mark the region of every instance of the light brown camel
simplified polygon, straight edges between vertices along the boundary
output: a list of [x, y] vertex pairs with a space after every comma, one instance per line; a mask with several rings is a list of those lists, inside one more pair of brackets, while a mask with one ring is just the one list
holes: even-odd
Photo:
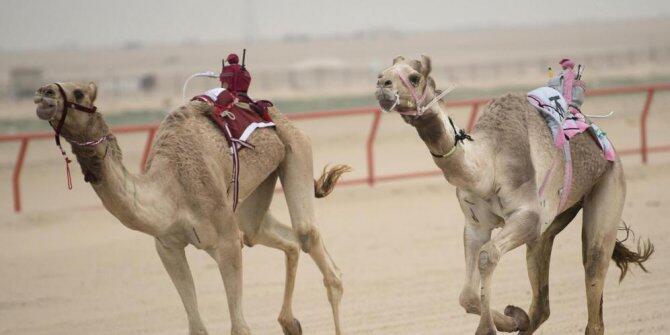
[[[322, 273], [333, 314], [336, 334], [340, 334], [339, 310], [342, 288], [339, 270], [328, 254], [316, 224], [313, 196], [323, 197], [331, 191], [340, 175], [348, 170], [348, 166], [338, 166], [324, 173], [316, 183], [313, 179], [312, 154], [309, 138], [274, 108], [269, 111], [277, 125], [276, 130], [265, 128], [256, 130], [248, 140], [255, 148], [240, 151], [240, 203], [235, 213], [232, 209], [231, 180], [232, 162], [228, 145], [222, 133], [207, 117], [211, 107], [203, 102], [193, 101], [170, 113], [161, 123], [147, 163], [146, 173], [139, 175], [130, 174], [123, 165], [120, 148], [100, 113], [91, 110], [97, 95], [96, 84], [61, 83], [42, 86], [36, 93], [37, 115], [56, 128], [67, 108], [61, 134], [70, 143], [84, 174], [108, 211], [127, 227], [153, 236], [158, 253], [181, 298], [188, 318], [190, 334], [208, 334], [199, 314], [193, 280], [183, 249], [189, 244], [207, 252], [218, 264], [225, 287], [233, 335], [251, 334], [242, 311], [242, 243], [251, 246], [258, 244], [282, 250], [286, 256], [286, 279], [283, 303], [278, 320], [285, 334], [297, 335], [302, 333], [300, 324], [292, 312], [292, 298], [300, 248], [310, 255]], [[290, 214], [292, 227], [283, 224], [273, 217], [268, 209], [272, 199], [277, 178], [281, 180]]]
[[[420, 61], [397, 57], [391, 66], [378, 75], [376, 98], [383, 109], [399, 112], [407, 123], [414, 126], [449, 183], [457, 187], [457, 197], [465, 217], [464, 240], [466, 268], [466, 281], [459, 300], [467, 312], [481, 315], [476, 334], [495, 334], [496, 330], [532, 334], [549, 317], [548, 280], [550, 255], [554, 238], [583, 209], [582, 244], [588, 312], [587, 334], [604, 334], [602, 309], [604, 281], [611, 257], [622, 270], [622, 279], [630, 262], [641, 265], [653, 253], [653, 247], [649, 242], [635, 253], [616, 240], [625, 198], [625, 182], [621, 161], [609, 162], [605, 160], [599, 147], [590, 135], [584, 133], [573, 138], [571, 143], [574, 172], [572, 189], [565, 210], [558, 211], [559, 193], [563, 179], [563, 164], [549, 180], [543, 197], [538, 195], [539, 182], [556, 159], [563, 163], [563, 154], [554, 147], [551, 133], [544, 120], [522, 94], [508, 94], [492, 100], [481, 114], [469, 141], [451, 122], [430, 75], [432, 61], [424, 55]], [[521, 308], [509, 306], [501, 313], [490, 309], [491, 279], [497, 263], [502, 255], [524, 243], [527, 247], [527, 267], [533, 295], [528, 316]], [[492, 230], [497, 228], [501, 230], [492, 238]]]

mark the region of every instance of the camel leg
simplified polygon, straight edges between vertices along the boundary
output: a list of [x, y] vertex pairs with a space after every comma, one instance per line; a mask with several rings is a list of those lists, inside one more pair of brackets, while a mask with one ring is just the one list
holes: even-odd
[[556, 218], [536, 243], [529, 243], [527, 247], [526, 257], [528, 274], [532, 290], [532, 299], [529, 311], [529, 329], [519, 332], [520, 335], [532, 334], [543, 322], [547, 320], [550, 314], [549, 297], [549, 277], [550, 261], [553, 244], [556, 235], [562, 231], [574, 218], [581, 209], [581, 203], [565, 211]]
[[279, 249], [284, 251], [286, 255], [286, 273], [284, 295], [281, 311], [278, 320], [285, 335], [298, 335], [302, 334], [302, 329], [299, 321], [293, 316], [292, 305], [292, 299], [299, 257], [299, 253], [300, 249], [298, 241], [292, 229], [288, 226], [281, 223], [277, 220], [269, 213], [267, 213], [255, 238], [255, 242], [273, 248]]
[[463, 241], [464, 241], [466, 272], [465, 284], [461, 291], [459, 298], [460, 305], [465, 309], [467, 313], [479, 315], [481, 310], [479, 291], [480, 277], [477, 268], [477, 257], [482, 246], [491, 239], [491, 230], [487, 228], [473, 225], [466, 221]]
[[223, 214], [217, 217], [223, 218], [223, 224], [219, 224], [219, 238], [215, 248], [206, 250], [217, 262], [224, 283], [231, 322], [231, 335], [249, 335], [250, 331], [243, 315], [242, 303], [243, 283], [242, 258], [241, 252], [242, 246], [242, 240], [231, 209], [227, 208]]
[[[490, 240], [491, 234], [491, 230], [488, 228], [467, 224], [464, 230], [464, 239], [466, 266], [466, 277], [464, 286], [461, 291], [459, 298], [460, 305], [465, 309], [467, 313], [481, 315], [481, 304], [479, 291], [480, 287], [480, 275], [477, 269], [477, 263], [478, 255], [483, 245]], [[503, 331], [514, 331], [518, 329], [513, 318], [495, 310], [491, 310], [493, 321], [497, 329]]]
[[327, 290], [327, 295], [332, 309], [336, 333], [340, 335], [339, 306], [343, 291], [340, 272], [328, 253], [318, 230], [314, 209], [314, 186], [312, 156], [311, 146], [306, 135], [296, 129], [291, 128], [285, 129], [278, 127], [278, 133], [286, 147], [286, 156], [279, 169], [279, 175], [284, 191], [291, 219], [293, 230], [297, 235], [302, 250], [309, 254], [316, 264], [324, 277], [324, 284]]
[[163, 264], [179, 294], [187, 314], [189, 325], [189, 333], [192, 335], [204, 335], [208, 334], [199, 314], [195, 289], [191, 272], [184, 251], [184, 247], [169, 247], [164, 245], [157, 239], [155, 239], [156, 248]]
[[535, 242], [539, 234], [539, 214], [537, 210], [520, 208], [513, 212], [507, 219], [504, 226], [500, 232], [482, 247], [478, 255], [478, 264], [481, 281], [480, 297], [481, 301], [481, 316], [479, 325], [476, 332], [477, 335], [483, 335], [496, 334], [497, 327], [502, 331], [511, 331], [528, 329], [528, 317], [523, 310], [514, 306], [507, 306], [504, 314], [510, 317], [503, 319], [501, 324], [494, 324], [493, 312], [490, 308], [491, 284], [493, 272], [501, 256], [511, 250], [525, 243]]
[[608, 267], [615, 246], [617, 230], [620, 223], [625, 197], [625, 184], [620, 166], [616, 162], [601, 180], [585, 198], [583, 219], [582, 240], [583, 262], [585, 270], [585, 279], [588, 315], [588, 323], [585, 331], [586, 335], [604, 335], [603, 309], [603, 290]]
[[529, 311], [529, 328], [518, 333], [520, 334], [531, 334], [538, 329], [541, 324], [548, 319], [550, 311], [549, 306], [549, 296], [548, 292], [550, 259], [555, 235], [553, 235], [542, 239], [536, 243], [527, 245], [526, 258], [528, 275], [532, 291], [532, 299]]
[[278, 320], [285, 334], [292, 335], [298, 335], [302, 333], [301, 326], [298, 320], [293, 316], [292, 307], [292, 299], [300, 250], [298, 241], [290, 227], [280, 223], [269, 213], [268, 209], [272, 199], [277, 178], [277, 174], [273, 173], [239, 206], [237, 213], [237, 218], [244, 235], [244, 243], [250, 247], [259, 244], [284, 251], [286, 258], [286, 274], [284, 296], [282, 307]]

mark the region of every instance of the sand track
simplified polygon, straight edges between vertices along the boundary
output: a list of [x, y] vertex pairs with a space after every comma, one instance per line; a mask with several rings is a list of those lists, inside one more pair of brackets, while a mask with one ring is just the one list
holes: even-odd
[[[1, 194], [0, 236], [0, 334], [186, 334], [186, 318], [177, 294], [155, 253], [152, 238], [125, 228], [103, 209], [75, 167], [75, 191], [65, 192], [62, 164], [52, 143], [34, 143], [23, 177], [26, 213], [13, 215], [8, 191]], [[463, 218], [451, 187], [442, 178], [437, 177], [381, 184], [373, 188], [362, 186], [338, 188], [329, 198], [318, 201], [318, 218], [329, 249], [344, 274], [345, 293], [342, 308], [343, 326], [346, 334], [474, 334], [478, 319], [460, 309], [457, 299], [464, 276], [462, 238]], [[670, 214], [670, 154], [652, 155], [652, 165], [640, 166], [637, 156], [624, 159], [628, 182], [628, 194], [624, 217], [640, 237], [651, 237], [658, 250], [649, 264], [650, 275], [635, 269], [621, 285], [617, 284], [618, 270], [611, 264], [606, 286], [604, 313], [608, 334], [666, 334], [670, 332], [670, 252], [670, 226], [666, 221]], [[581, 256], [581, 219], [577, 219], [555, 240], [550, 280], [551, 317], [537, 334], [581, 334], [587, 320]], [[283, 253], [259, 246], [244, 249], [244, 299], [246, 318], [254, 334], [280, 334], [280, 328], [275, 320], [280, 310], [284, 276]], [[313, 122], [300, 123], [314, 137], [317, 168], [328, 162], [348, 162], [357, 169], [351, 176], [364, 175], [362, 142], [369, 120], [353, 117], [338, 124]], [[302, 254], [296, 287], [294, 310], [307, 334], [331, 334], [333, 330], [330, 311], [320, 275], [310, 258]], [[390, 115], [384, 119], [378, 154], [380, 172], [388, 173], [433, 167], [422, 145], [408, 127]], [[214, 262], [205, 254], [189, 247], [188, 255], [196, 282], [201, 312], [211, 334], [227, 334], [230, 326], [222, 283]], [[522, 246], [503, 258], [494, 276], [493, 307], [500, 309], [510, 303], [528, 309], [530, 294]], [[637, 137], [634, 111], [639, 110], [637, 101], [620, 116], [604, 125], [620, 147], [633, 146]], [[127, 165], [136, 170], [144, 136], [125, 136], [120, 139]], [[650, 127], [657, 143], [668, 143], [668, 135], [660, 131], [670, 120], [659, 107], [670, 105], [660, 101]], [[0, 177], [5, 188], [14, 151], [3, 147]], [[288, 214], [280, 194], [271, 207], [280, 219], [288, 223]]]

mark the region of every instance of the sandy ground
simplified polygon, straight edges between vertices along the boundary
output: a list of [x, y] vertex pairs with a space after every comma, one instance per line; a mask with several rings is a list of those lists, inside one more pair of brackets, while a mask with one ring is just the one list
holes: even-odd
[[[125, 228], [103, 209], [75, 166], [74, 191], [66, 191], [62, 162], [52, 142], [32, 142], [22, 179], [25, 212], [19, 215], [11, 213], [10, 177], [16, 146], [0, 145], [0, 321], [0, 334], [187, 334], [186, 317], [178, 297], [155, 252], [152, 238]], [[330, 252], [344, 273], [345, 294], [342, 305], [342, 323], [346, 334], [473, 334], [479, 319], [464, 312], [457, 302], [464, 275], [461, 214], [452, 188], [440, 176], [368, 186], [339, 187], [329, 198], [317, 201], [317, 216]], [[623, 158], [628, 179], [628, 195], [623, 217], [641, 237], [651, 237], [658, 251], [649, 263], [650, 275], [635, 269], [623, 283], [617, 284], [618, 271], [612, 264], [606, 285], [604, 313], [608, 334], [666, 334], [670, 332], [670, 253], [670, 226], [664, 223], [670, 215], [670, 153], [651, 156], [651, 165], [640, 165], [637, 155]], [[550, 279], [552, 315], [537, 334], [581, 334], [587, 321], [578, 218], [556, 239]], [[246, 318], [254, 334], [278, 334], [282, 331], [275, 320], [280, 310], [284, 276], [283, 253], [259, 246], [244, 249], [244, 301]], [[314, 139], [316, 168], [330, 162], [349, 162], [356, 169], [349, 178], [365, 176], [364, 143], [370, 117], [352, 117], [299, 123]], [[433, 164], [414, 132], [394, 115], [384, 116], [376, 153], [379, 174], [431, 169]], [[294, 310], [307, 334], [333, 334], [331, 314], [319, 272], [309, 257], [302, 256], [296, 287]], [[230, 326], [222, 283], [214, 262], [206, 254], [189, 247], [188, 255], [194, 275], [202, 314], [211, 334], [227, 334]], [[518, 248], [503, 258], [494, 277], [493, 304], [498, 310], [511, 303], [527, 309], [530, 298], [523, 248]], [[634, 147], [638, 144], [637, 119], [644, 97], [638, 96], [588, 100], [593, 113], [616, 108], [617, 117], [599, 122], [620, 149]], [[661, 95], [655, 102], [649, 124], [652, 144], [670, 143], [668, 106], [670, 97]], [[128, 169], [137, 170], [145, 135], [124, 135], [119, 138]], [[288, 213], [280, 193], [271, 208], [282, 221], [288, 222]], [[462, 125], [466, 119], [466, 110], [451, 111]]]

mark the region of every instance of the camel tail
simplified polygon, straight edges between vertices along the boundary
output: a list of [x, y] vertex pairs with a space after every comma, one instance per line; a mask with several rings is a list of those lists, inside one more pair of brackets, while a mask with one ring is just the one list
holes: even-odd
[[314, 192], [316, 198], [321, 198], [325, 197], [331, 193], [342, 174], [346, 173], [351, 171], [351, 167], [347, 165], [336, 165], [331, 168], [325, 166], [321, 175], [318, 179], [314, 181]]
[[621, 271], [619, 282], [621, 282], [625, 277], [629, 269], [630, 263], [635, 264], [641, 268], [645, 272], [649, 272], [646, 268], [644, 264], [654, 252], [655, 250], [654, 246], [648, 238], [646, 241], [638, 240], [637, 247], [637, 251], [632, 251], [622, 243], [627, 239], [628, 235], [632, 234], [632, 230], [624, 223], [624, 226], [620, 229], [626, 232], [627, 238], [621, 241], [616, 241], [614, 251], [612, 255], [612, 258], [616, 265]]

